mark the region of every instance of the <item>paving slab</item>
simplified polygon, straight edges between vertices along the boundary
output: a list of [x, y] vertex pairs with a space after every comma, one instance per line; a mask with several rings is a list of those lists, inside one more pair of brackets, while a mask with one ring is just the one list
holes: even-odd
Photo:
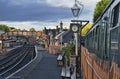
[[51, 55], [46, 51], [47, 52], [43, 52], [42, 55], [43, 55], [43, 59], [42, 59], [40, 63], [39, 61], [39, 63], [34, 69], [25, 79], [62, 79], [60, 75], [61, 71], [61, 68], [59, 67], [57, 67], [57, 56]]
[[[25, 79], [25, 77], [29, 75], [29, 73], [38, 65], [36, 64], [40, 64], [38, 63], [42, 60], [43, 56], [42, 58], [42, 53], [46, 51], [40, 50], [38, 52], [37, 47], [38, 46], [35, 46], [36, 56], [34, 59], [24, 66], [18, 70], [7, 77], [6, 79]], [[41, 49], [43, 49], [42, 47]]]

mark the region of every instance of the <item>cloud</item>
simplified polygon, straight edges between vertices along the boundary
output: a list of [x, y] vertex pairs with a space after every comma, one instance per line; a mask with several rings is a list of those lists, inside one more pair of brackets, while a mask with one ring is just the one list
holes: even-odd
[[[74, 0], [0, 0], [0, 23], [7, 24], [9, 26], [15, 26], [22, 29], [27, 29], [34, 26], [36, 30], [37, 29], [43, 29], [45, 25], [48, 28], [55, 28], [56, 25], [59, 25], [59, 21], [63, 20], [62, 21], [64, 22], [64, 26], [69, 26], [70, 20], [73, 19], [72, 13], [70, 9], [74, 4]], [[101, 0], [77, 0], [84, 5], [84, 8], [81, 14], [79, 19], [89, 20], [92, 21], [93, 15], [93, 13], [96, 3]]]
[[[72, 17], [71, 14], [70, 9], [68, 8], [56, 7], [50, 6], [46, 4], [42, 4], [42, 3], [38, 5], [39, 4], [35, 4], [23, 6], [21, 6], [26, 4], [26, 2], [20, 6], [21, 5], [17, 6], [19, 5], [9, 5], [4, 2], [5, 3], [0, 2], [0, 11], [1, 9], [0, 17], [0, 21], [45, 21], [47, 20], [56, 21], [60, 19]], [[16, 4], [18, 0], [15, 2]], [[10, 0], [13, 1], [15, 0]]]
[[41, 30], [45, 28], [43, 27], [49, 28], [47, 29], [52, 28], [50, 29], [56, 28], [54, 27], [58, 25], [57, 22], [46, 22], [32, 21], [25, 21], [21, 22], [17, 21], [19, 22], [15, 21], [17, 22], [13, 21], [15, 22], [7, 21], [0, 21], [0, 24], [4, 24], [11, 27], [16, 27], [17, 28], [29, 30], [29, 28], [33, 27], [37, 30]]
[[52, 6], [57, 7], [67, 7], [71, 8], [73, 6], [74, 0], [46, 0], [46, 2]]
[[35, 4], [40, 4], [46, 2], [43, 0], [30, 0], [32, 1], [28, 0], [1, 0], [1, 2], [6, 3], [10, 5], [25, 6]]
[[[32, 1], [28, 0], [1, 0], [0, 2], [2, 2], [13, 5], [25, 6], [37, 4], [35, 5], [45, 4], [43, 5], [49, 4], [50, 6], [59, 7], [66, 7], [70, 8], [73, 7], [74, 3], [74, 0], [30, 0]], [[89, 7], [94, 7], [97, 2], [101, 0], [77, 0], [84, 5], [84, 6], [88, 8], [88, 7], [91, 8]]]
[[[59, 26], [60, 28], [60, 21], [55, 22], [57, 21], [42, 21], [44, 22], [40, 21], [25, 21], [21, 22], [17, 21], [0, 21], [0, 24], [4, 24], [10, 27], [16, 27], [17, 28], [29, 30], [29, 28], [33, 28], [32, 27], [36, 29], [38, 32], [38, 30], [42, 30], [46, 27], [48, 29], [53, 29], [57, 27], [55, 26]], [[67, 19], [65, 20], [60, 20], [63, 21], [63, 27], [65, 27], [69, 28], [70, 22], [71, 21]]]
[[43, 27], [40, 22], [32, 21], [25, 21], [21, 22], [13, 21], [15, 22], [7, 21], [0, 21], [0, 24], [6, 24], [7, 26], [14, 27], [18, 28], [23, 29], [29, 30], [29, 28], [33, 27], [37, 30], [43, 29]]
[[[82, 15], [81, 13], [80, 17], [85, 18], [91, 18], [88, 20], [92, 21], [93, 17], [94, 9], [97, 3], [98, 2], [101, 0], [78, 0], [78, 2], [84, 5], [83, 8]], [[57, 7], [65, 7], [71, 9], [69, 8], [73, 7], [74, 3], [74, 0], [46, 0], [47, 3], [52, 6]], [[79, 4], [78, 5], [81, 7]]]
[[[74, 3], [75, 0], [46, 0], [47, 3], [52, 6], [57, 7], [66, 7], [70, 8], [73, 7]], [[84, 7], [89, 8], [89, 9], [93, 7], [94, 8], [97, 2], [101, 0], [77, 0], [78, 2], [84, 5]]]

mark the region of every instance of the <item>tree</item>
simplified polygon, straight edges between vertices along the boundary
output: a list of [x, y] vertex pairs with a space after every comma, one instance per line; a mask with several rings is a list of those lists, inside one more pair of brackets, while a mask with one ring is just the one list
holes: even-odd
[[103, 12], [105, 8], [108, 4], [110, 1], [111, 0], [102, 0], [98, 2], [95, 9], [94, 8], [94, 13], [93, 22], [95, 22], [102, 13]]
[[21, 31], [21, 29], [20, 28], [10, 27], [9, 26], [9, 30], [12, 32], [13, 31]]
[[17, 29], [14, 27], [9, 27], [10, 32], [11, 31], [15, 31]]
[[22, 30], [21, 31], [27, 32], [29, 30], [24, 29]]
[[69, 60], [71, 59], [69, 59], [71, 54], [72, 55], [75, 55], [75, 46], [72, 40], [67, 46], [62, 48], [62, 52], [66, 53], [65, 54], [65, 56], [67, 60], [66, 59], [67, 63], [68, 67], [70, 62]]
[[0, 30], [2, 30], [6, 32], [9, 32], [9, 27], [7, 25], [1, 24], [0, 25]]
[[30, 28], [29, 31], [31, 32], [35, 32], [35, 29], [34, 28]]

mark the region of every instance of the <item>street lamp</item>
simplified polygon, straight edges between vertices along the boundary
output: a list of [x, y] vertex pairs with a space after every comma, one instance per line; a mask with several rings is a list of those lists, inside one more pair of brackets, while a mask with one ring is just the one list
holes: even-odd
[[[77, 77], [77, 72], [76, 72], [78, 68], [78, 36], [79, 26], [81, 26], [77, 23], [72, 23], [70, 26], [73, 32], [74, 32], [75, 38], [75, 47], [76, 61], [76, 67], [74, 71], [75, 75], [76, 73], [76, 79]], [[74, 5], [71, 9], [74, 17], [78, 18], [80, 10], [80, 9], [77, 4], [77, 1], [75, 0], [75, 4]]]
[[[76, 54], [77, 57], [78, 55], [78, 35], [77, 31], [78, 33], [79, 27], [80, 25], [77, 23], [78, 24], [74, 23], [72, 24], [71, 25], [72, 31], [73, 31], [75, 35], [76, 48], [75, 52]], [[81, 10], [77, 3], [79, 3], [80, 6], [81, 4], [76, 0], [75, 0], [75, 4], [74, 5], [71, 9], [74, 17], [78, 17], [79, 15], [80, 10]], [[76, 28], [77, 32], [74, 32], [74, 31]], [[83, 5], [82, 4], [82, 6], [83, 6]], [[76, 64], [77, 64], [77, 63], [76, 62]]]
[[[76, 19], [78, 20], [71, 20], [72, 23], [70, 25], [71, 30], [75, 33], [75, 38], [76, 46], [74, 47], [76, 47], [75, 51], [76, 55], [76, 69], [74, 73], [76, 73], [76, 77], [77, 79], [77, 73], [79, 73], [80, 78], [81, 76], [81, 32], [82, 28], [88, 24], [90, 22], [87, 20], [80, 20]], [[75, 0], [75, 4], [74, 5], [71, 9], [73, 14], [73, 16], [78, 18], [80, 13], [81, 13], [84, 6], [83, 7], [83, 3], [82, 5], [79, 1]], [[80, 48], [79, 55], [78, 52], [78, 30], [80, 32], [80, 36], [79, 40], [80, 38], [80, 44], [79, 42], [80, 46], [79, 44]], [[79, 7], [78, 5], [79, 3]], [[81, 5], [81, 9], [80, 7]], [[78, 59], [79, 59], [79, 60], [78, 61]], [[78, 72], [76, 72], [76, 71], [77, 71]]]
[[63, 40], [62, 36], [63, 26], [63, 22], [61, 20], [60, 24], [60, 28], [61, 38], [60, 36], [61, 41], [60, 39], [61, 45], [61, 51], [62, 49], [62, 44]]
[[52, 37], [53, 37], [51, 32], [49, 32], [48, 36], [49, 34], [49, 44], [51, 47], [52, 43]]
[[63, 22], [61, 20], [60, 25], [60, 29], [62, 33], [63, 27]]
[[[80, 36], [81, 36], [82, 24], [83, 22], [88, 22], [88, 21], [83, 21], [83, 20], [71, 20], [71, 22], [74, 22], [70, 24], [70, 27], [72, 31], [74, 32], [75, 35], [75, 53], [76, 53], [76, 67], [74, 72], [76, 74], [76, 78], [77, 78], [77, 73], [79, 73], [80, 75], [79, 75], [81, 77], [81, 37], [80, 37], [80, 54], [78, 54], [78, 32], [80, 30]], [[75, 3], [74, 6], [71, 8], [73, 15], [75, 18], [78, 18], [81, 11], [82, 12], [83, 6], [81, 3], [79, 3], [79, 1], [75, 0]], [[78, 69], [80, 72], [78, 72]], [[80, 5], [78, 6], [78, 4]], [[80, 6], [82, 7], [80, 8]], [[78, 63], [80, 63], [79, 65]], [[80, 55], [78, 56], [78, 55]], [[79, 60], [78, 59], [79, 58]], [[80, 61], [80, 62], [79, 61]], [[80, 70], [79, 69], [80, 69]]]

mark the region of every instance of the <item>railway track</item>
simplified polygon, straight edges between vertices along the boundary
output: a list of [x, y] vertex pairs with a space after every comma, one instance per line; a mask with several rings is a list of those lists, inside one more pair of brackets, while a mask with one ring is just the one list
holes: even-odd
[[30, 61], [35, 57], [35, 49], [33, 45], [25, 45], [21, 47], [20, 47], [9, 52], [10, 53], [6, 56], [7, 57], [1, 60], [0, 61], [0, 76], [1, 78], [0, 79], [4, 79], [8, 76], [22, 67]]

